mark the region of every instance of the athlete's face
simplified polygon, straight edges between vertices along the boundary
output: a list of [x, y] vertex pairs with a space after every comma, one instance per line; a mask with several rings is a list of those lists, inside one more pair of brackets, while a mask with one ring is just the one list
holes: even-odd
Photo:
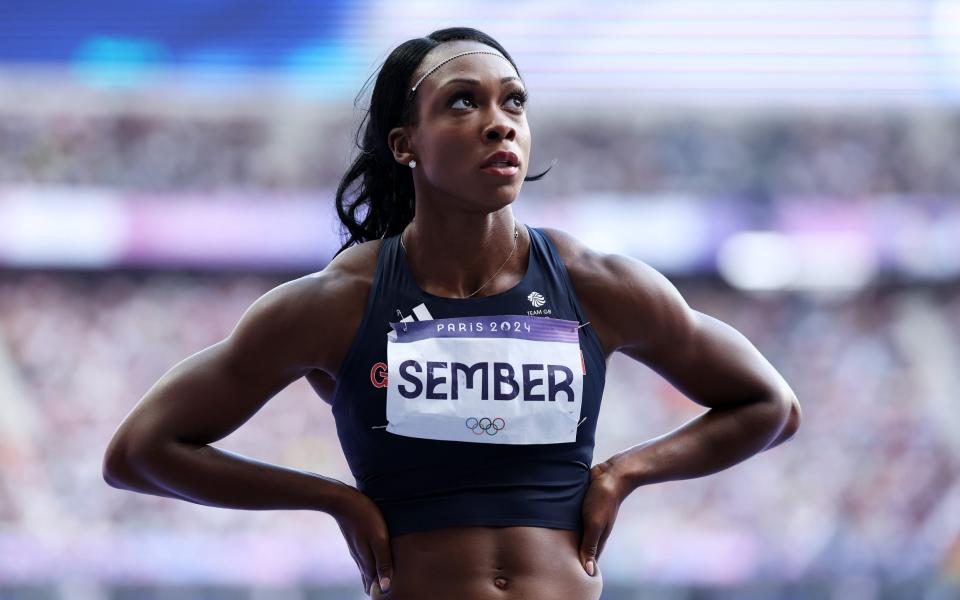
[[[391, 142], [399, 161], [405, 164], [415, 158], [414, 180], [418, 193], [428, 190], [462, 200], [465, 206], [486, 212], [499, 209], [513, 201], [518, 194], [527, 171], [531, 139], [525, 111], [525, 87], [510, 62], [501, 56], [486, 54], [472, 54], [452, 59], [433, 71], [418, 86], [414, 100], [418, 123], [404, 128], [405, 135], [394, 138], [395, 129], [391, 134]], [[439, 45], [429, 53], [413, 76], [411, 86], [426, 72], [453, 55], [472, 50], [496, 51], [491, 47], [475, 42], [452, 42]], [[514, 173], [485, 171], [482, 166], [491, 154], [500, 151], [513, 152], [520, 163]], [[401, 156], [397, 149], [408, 151]]]

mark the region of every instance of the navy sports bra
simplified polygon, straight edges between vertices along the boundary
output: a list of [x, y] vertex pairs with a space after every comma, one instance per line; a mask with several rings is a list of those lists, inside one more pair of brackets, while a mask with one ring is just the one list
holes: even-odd
[[384, 238], [360, 326], [343, 362], [331, 404], [339, 439], [359, 491], [373, 499], [386, 519], [390, 535], [455, 526], [538, 526], [582, 531], [581, 502], [589, 484], [597, 420], [604, 384], [606, 366], [599, 338], [585, 318], [562, 260], [551, 240], [537, 228], [527, 227], [531, 241], [527, 271], [515, 288], [490, 296], [461, 299], [441, 297], [423, 291], [414, 281], [398, 236]]

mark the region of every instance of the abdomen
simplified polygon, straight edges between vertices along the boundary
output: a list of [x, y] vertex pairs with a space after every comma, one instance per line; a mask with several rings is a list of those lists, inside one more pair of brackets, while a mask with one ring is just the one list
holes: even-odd
[[569, 600], [599, 600], [602, 587], [602, 575], [599, 568], [594, 576], [588, 575], [580, 563], [578, 531], [523, 526], [519, 527], [458, 527], [411, 533], [394, 537], [391, 541], [394, 564], [394, 574], [389, 592], [382, 595], [374, 584], [370, 597], [397, 600], [426, 600], [455, 598], [463, 600], [555, 600], [560, 597]]

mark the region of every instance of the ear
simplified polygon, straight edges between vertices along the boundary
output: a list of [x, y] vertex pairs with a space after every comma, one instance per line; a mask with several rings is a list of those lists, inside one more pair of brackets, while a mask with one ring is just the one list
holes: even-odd
[[396, 127], [389, 132], [387, 138], [388, 146], [393, 154], [396, 161], [404, 165], [408, 165], [409, 161], [415, 159], [416, 155], [413, 149], [412, 144], [408, 130], [404, 127]]

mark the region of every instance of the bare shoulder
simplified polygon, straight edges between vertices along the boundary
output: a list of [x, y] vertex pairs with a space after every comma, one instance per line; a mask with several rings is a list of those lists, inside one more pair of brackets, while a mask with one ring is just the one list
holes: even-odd
[[312, 317], [323, 330], [329, 333], [323, 337], [327, 347], [322, 351], [323, 360], [320, 369], [330, 378], [335, 379], [360, 325], [377, 266], [377, 258], [384, 240], [371, 240], [348, 248], [335, 257], [324, 269], [303, 278], [324, 291], [321, 298], [313, 306]]
[[332, 259], [323, 270], [305, 277], [318, 276], [323, 273], [332, 272], [345, 276], [358, 277], [371, 283], [376, 266], [377, 259], [383, 240], [378, 239], [365, 242], [351, 246]]
[[[622, 348], [635, 340], [629, 330], [636, 328], [645, 329], [653, 323], [667, 319], [686, 318], [683, 314], [688, 308], [672, 283], [654, 268], [638, 259], [620, 254], [600, 252], [591, 248], [569, 233], [554, 228], [541, 228], [555, 244], [566, 267], [578, 297], [588, 317], [603, 342], [604, 350], [609, 354]], [[627, 327], [628, 322], [635, 327]]]
[[318, 354], [317, 367], [327, 375], [335, 379], [345, 354], [358, 329], [372, 284], [382, 240], [373, 240], [350, 247], [339, 254], [320, 271], [303, 276], [278, 287], [289, 286], [286, 302], [291, 307], [301, 306], [302, 310], [292, 309], [302, 317], [301, 324], [307, 331], [326, 332], [322, 337], [323, 347], [317, 349]]
[[574, 236], [564, 231], [558, 229], [545, 227], [537, 227], [541, 231], [546, 233], [557, 249], [568, 270], [587, 268], [603, 258], [604, 254], [591, 249]]
[[603, 342], [605, 350], [617, 351], [652, 368], [693, 401], [707, 407], [729, 407], [741, 405], [745, 398], [780, 398], [789, 400], [790, 410], [784, 410], [783, 422], [793, 432], [800, 422], [799, 403], [786, 381], [749, 341], [733, 327], [692, 308], [669, 279], [643, 261], [623, 255], [593, 251], [570, 235], [558, 230], [546, 230], [563, 258], [580, 301]]
[[184, 359], [175, 365], [152, 386], [123, 422], [115, 435], [115, 447], [148, 448], [162, 440], [179, 439], [204, 445], [221, 439], [245, 422], [272, 397], [295, 380], [315, 372], [335, 372], [358, 327], [373, 271], [368, 264], [372, 255], [375, 266], [377, 244], [370, 243], [344, 252], [320, 272], [288, 281], [269, 290], [252, 303], [226, 338]]

